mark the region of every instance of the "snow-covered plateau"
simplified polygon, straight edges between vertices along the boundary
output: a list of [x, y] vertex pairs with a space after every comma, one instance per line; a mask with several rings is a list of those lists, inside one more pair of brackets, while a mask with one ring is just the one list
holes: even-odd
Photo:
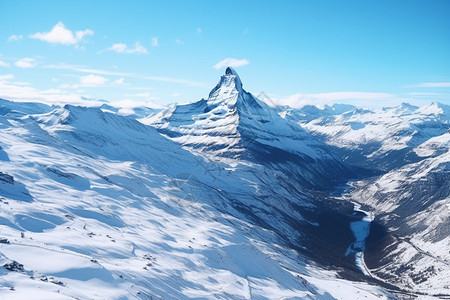
[[175, 105], [159, 112], [150, 108], [133, 109], [127, 113], [102, 102], [97, 107], [57, 106], [0, 100], [0, 295], [2, 299], [420, 299], [450, 299], [450, 107], [440, 103], [417, 107], [408, 104], [371, 111], [347, 105], [301, 108], [271, 107], [244, 90], [238, 74], [230, 67], [207, 98], [193, 103]]

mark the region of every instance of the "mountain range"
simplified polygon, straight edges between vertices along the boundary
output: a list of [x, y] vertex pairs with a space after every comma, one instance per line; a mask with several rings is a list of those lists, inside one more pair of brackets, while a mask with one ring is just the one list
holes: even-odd
[[61, 106], [0, 100], [0, 266], [0, 293], [4, 299], [367, 299], [450, 298], [450, 106], [435, 102], [421, 108], [404, 103], [397, 107], [369, 110], [343, 104], [322, 107], [306, 106], [300, 109], [270, 106], [246, 91], [235, 69], [227, 68], [208, 98], [158, 111], [151, 108], [138, 108], [127, 114], [101, 101], [97, 107]]

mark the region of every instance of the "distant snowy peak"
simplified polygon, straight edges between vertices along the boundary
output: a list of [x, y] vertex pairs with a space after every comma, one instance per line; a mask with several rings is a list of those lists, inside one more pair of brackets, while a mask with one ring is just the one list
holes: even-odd
[[293, 108], [289, 106], [280, 107], [276, 108], [280, 116], [286, 119], [296, 123], [302, 123], [311, 121], [318, 118], [326, 118], [332, 116], [341, 114], [355, 110], [356, 108], [355, 106], [346, 104], [335, 104], [331, 105], [325, 105], [324, 107], [320, 107], [313, 105], [307, 105], [300, 108]]
[[39, 114], [48, 112], [54, 109], [56, 106], [49, 106], [45, 104], [30, 102], [15, 102], [0, 98], [0, 116], [11, 114], [18, 115]]
[[37, 120], [41, 123], [49, 126], [68, 125], [72, 125], [76, 123], [88, 123], [95, 122], [99, 118], [104, 118], [104, 113], [101, 109], [92, 107], [86, 107], [70, 105], [63, 105], [65, 106], [56, 109], [48, 113], [37, 116]]
[[116, 114], [124, 116], [128, 116], [134, 118], [142, 118], [146, 117], [151, 116], [167, 108], [162, 106], [157, 105], [151, 106], [145, 105], [139, 106], [117, 107], [112, 105], [106, 104], [104, 104], [99, 107], [102, 111]]
[[442, 135], [450, 129], [450, 107], [441, 103], [434, 102], [423, 107], [419, 107], [405, 103], [395, 107], [389, 107], [371, 110], [354, 107], [340, 114], [333, 113], [327, 108], [322, 109], [314, 106], [308, 106], [296, 111], [280, 115], [299, 125], [310, 133], [322, 139], [329, 145], [337, 148], [341, 158], [348, 161], [347, 163], [368, 168], [375, 166], [381, 170], [388, 170], [419, 159], [416, 155], [427, 156], [429, 151], [421, 150], [410, 152], [416, 147], [431, 138]]
[[400, 103], [402, 104], [396, 108], [399, 110], [407, 111], [411, 112], [415, 111], [420, 107], [412, 105], [408, 103], [402, 102], [404, 103]]
[[434, 102], [430, 104], [417, 109], [417, 112], [423, 115], [431, 115], [438, 116], [442, 119], [447, 121], [448, 123], [450, 120], [450, 106], [438, 102]]

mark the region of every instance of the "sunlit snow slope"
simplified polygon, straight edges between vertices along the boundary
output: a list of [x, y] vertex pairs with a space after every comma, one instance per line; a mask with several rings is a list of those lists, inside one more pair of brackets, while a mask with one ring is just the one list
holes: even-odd
[[228, 67], [219, 82], [206, 99], [160, 111], [145, 108], [121, 110], [100, 102], [98, 107], [56, 106], [34, 103], [18, 103], [0, 99], [0, 296], [4, 299], [354, 299], [436, 298], [449, 297], [449, 200], [449, 144], [449, 107], [438, 102], [419, 108], [408, 104], [372, 111], [347, 105], [309, 106], [299, 109], [270, 107], [246, 91], [237, 73]]
[[179, 144], [163, 136], [153, 128], [128, 117], [105, 112], [100, 109], [70, 106], [50, 107], [43, 105], [17, 103], [0, 100], [0, 292], [2, 299], [181, 299], [192, 298], [219, 299], [349, 299], [385, 299], [389, 297], [381, 288], [340, 278], [335, 270], [313, 262], [296, 249], [302, 247], [302, 233], [297, 226], [310, 223], [314, 218], [303, 213], [317, 209], [311, 196], [314, 192], [302, 188], [305, 183], [296, 184], [282, 168], [269, 172], [268, 167], [258, 164], [231, 167], [224, 163], [211, 161], [186, 150]]

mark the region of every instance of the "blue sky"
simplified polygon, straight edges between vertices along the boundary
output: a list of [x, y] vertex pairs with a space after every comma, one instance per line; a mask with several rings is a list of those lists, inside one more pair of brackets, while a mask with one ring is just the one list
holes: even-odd
[[198, 100], [208, 95], [227, 65], [234, 66], [242, 79], [245, 89], [257, 95], [264, 91], [275, 103], [297, 105], [342, 102], [366, 106], [395, 105], [404, 101], [422, 105], [435, 100], [450, 105], [450, 1], [215, 1], [37, 1], [1, 0], [0, 8], [0, 97], [11, 99], [78, 103], [80, 97], [103, 99], [124, 104], [137, 102], [163, 104]]

